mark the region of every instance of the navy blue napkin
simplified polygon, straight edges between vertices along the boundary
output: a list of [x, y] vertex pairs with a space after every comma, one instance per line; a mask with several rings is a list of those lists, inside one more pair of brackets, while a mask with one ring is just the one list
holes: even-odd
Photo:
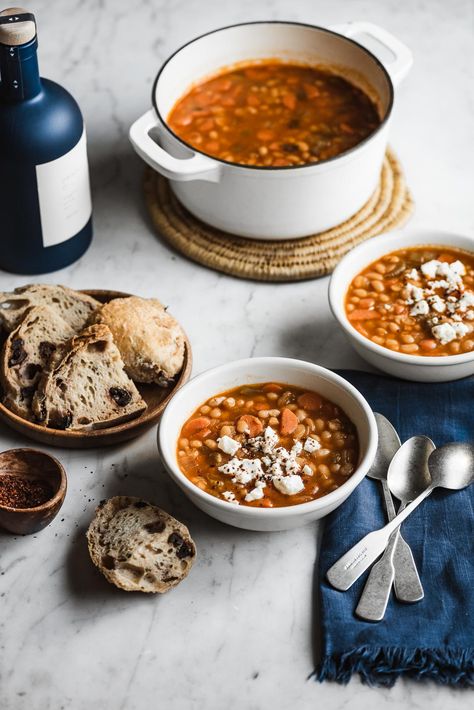
[[[371, 685], [392, 686], [400, 676], [463, 687], [474, 686], [474, 486], [458, 492], [449, 492], [438, 489], [409, 517], [402, 527], [404, 537], [411, 546], [425, 592], [424, 600], [412, 605], [399, 603], [392, 594], [384, 620], [375, 624], [358, 619], [353, 613], [367, 578], [368, 571], [346, 592], [335, 591], [324, 578], [327, 571], [338, 558], [367, 533], [386, 524], [380, 482], [365, 478], [344, 504], [328, 517], [323, 535], [319, 565], [322, 656], [315, 674], [317, 679], [347, 683], [353, 674], [358, 673], [363, 681]], [[474, 378], [448, 383], [433, 384], [406, 382], [391, 378], [346, 369], [340, 373], [366, 397], [373, 409], [385, 415], [397, 430], [402, 441], [416, 434], [428, 435], [438, 447], [450, 441], [474, 441]]]

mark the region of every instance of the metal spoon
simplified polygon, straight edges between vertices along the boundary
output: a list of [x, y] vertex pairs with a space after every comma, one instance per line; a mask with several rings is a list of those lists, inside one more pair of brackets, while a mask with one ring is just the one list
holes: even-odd
[[[383, 555], [371, 570], [356, 610], [357, 615], [369, 621], [379, 621], [384, 617], [390, 594], [392, 585], [395, 581], [401, 593], [401, 598], [411, 602], [418, 601], [423, 598], [424, 594], [410, 549], [397, 528], [392, 534]], [[400, 477], [404, 484], [404, 488], [399, 487], [398, 496], [401, 501], [399, 512], [431, 484], [431, 478], [428, 468], [428, 457], [435, 448], [433, 443], [428, 437], [420, 436], [410, 439], [398, 449], [390, 463], [387, 480], [392, 481]], [[397, 583], [397, 551], [402, 541], [408, 550], [413, 565], [408, 568], [409, 577], [402, 576]]]
[[[394, 518], [396, 513], [391, 493], [388, 487], [387, 478], [388, 469], [392, 459], [400, 447], [401, 443], [397, 432], [390, 422], [381, 413], [375, 413], [379, 437], [379, 444], [374, 462], [367, 475], [372, 478], [380, 480], [382, 487], [389, 522]], [[415, 602], [423, 598], [424, 593], [410, 547], [400, 534], [395, 549], [393, 560], [395, 571], [394, 587], [397, 598], [401, 601], [409, 603]]]
[[[474, 480], [474, 446], [466, 443], [451, 443], [437, 449], [430, 454], [428, 465], [432, 481], [430, 485], [413, 501], [389, 523], [385, 527], [368, 534], [339, 559], [327, 572], [327, 578], [334, 587], [346, 591], [375, 560], [384, 551], [390, 536], [394, 531], [436, 487], [442, 487], [453, 490], [460, 490], [471, 484]], [[392, 492], [397, 496], [402, 489], [401, 481], [393, 482]]]

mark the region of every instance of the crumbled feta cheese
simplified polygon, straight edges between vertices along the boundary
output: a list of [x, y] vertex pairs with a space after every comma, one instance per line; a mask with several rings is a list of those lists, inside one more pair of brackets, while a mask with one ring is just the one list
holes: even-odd
[[410, 283], [409, 282], [406, 286], [408, 297], [406, 301], [407, 304], [415, 303], [424, 299], [424, 293], [423, 289]]
[[281, 462], [286, 462], [289, 458], [291, 456], [291, 452], [286, 449], [283, 447], [279, 447], [274, 450], [273, 455], [274, 453], [274, 460]]
[[256, 483], [256, 487], [247, 494], [246, 493], [245, 500], [247, 502], [251, 502], [263, 498], [264, 494], [263, 492], [263, 488], [266, 487], [266, 483], [263, 481], [259, 481]]
[[271, 454], [279, 439], [277, 432], [273, 430], [274, 429], [268, 425], [264, 431], [263, 436], [259, 436], [251, 439], [249, 439], [248, 443], [250, 447], [256, 450], [262, 450], [266, 454]]
[[[438, 260], [431, 260], [421, 265], [421, 271], [429, 282], [430, 291], [440, 288], [450, 292], [463, 289], [462, 277], [465, 273], [465, 268], [463, 263], [458, 260], [450, 264], [446, 262], [441, 262]], [[441, 277], [436, 280], [436, 277]]]
[[407, 278], [413, 280], [419, 280], [420, 277], [417, 269], [414, 268], [406, 274], [406, 276]]
[[442, 299], [436, 294], [427, 298], [428, 302], [431, 308], [437, 312], [441, 313], [445, 312], [446, 308], [446, 302]]
[[291, 450], [291, 455], [296, 457], [300, 454], [303, 448], [302, 442], [298, 441], [297, 440]]
[[465, 323], [460, 322], [456, 322], [452, 324], [452, 327], [455, 332], [457, 338], [461, 338], [469, 332], [469, 327], [464, 324]]
[[218, 470], [224, 474], [233, 476], [232, 480], [233, 482], [245, 484], [257, 477], [263, 476], [263, 471], [260, 459], [243, 459], [233, 458], [227, 463], [219, 467]]
[[303, 468], [303, 474], [308, 476], [313, 475], [313, 469], [307, 464], [305, 464]]
[[434, 292], [434, 290], [438, 289], [442, 289], [446, 291], [448, 291], [450, 287], [450, 283], [445, 279], [438, 279], [440, 280], [430, 281], [429, 284], [429, 292]]
[[272, 477], [273, 476], [280, 476], [284, 475], [285, 472], [281, 461], [274, 461], [269, 467], [269, 471]]
[[234, 456], [237, 451], [241, 448], [241, 444], [237, 441], [226, 435], [225, 435], [217, 439], [217, 444], [219, 449], [225, 453], [229, 455]]
[[467, 273], [466, 272], [464, 264], [460, 260], [456, 260], [450, 264], [451, 271], [455, 273], [455, 274], [459, 276], [463, 276]]
[[299, 473], [300, 469], [300, 466], [295, 457], [291, 457], [286, 461], [285, 466], [285, 470], [287, 474], [295, 474]]
[[304, 445], [304, 450], [310, 453], [314, 453], [316, 451], [321, 448], [321, 444], [315, 439], [311, 437], [308, 437], [305, 442]]
[[467, 311], [467, 309], [474, 306], [474, 293], [470, 291], [466, 291], [468, 292], [464, 292], [457, 303], [457, 310], [463, 313]]
[[300, 492], [304, 489], [304, 483], [299, 475], [288, 475], [290, 476], [276, 477], [273, 479], [273, 483], [276, 488], [280, 492], [285, 495], [294, 495]]
[[279, 437], [276, 431], [271, 427], [267, 426], [264, 432], [264, 438], [265, 444], [264, 453], [270, 453], [274, 448], [279, 441]]
[[227, 502], [239, 505], [239, 501], [235, 499], [235, 495], [233, 492], [229, 491], [225, 491], [221, 494]]
[[460, 261], [456, 261], [451, 264], [443, 262], [438, 266], [436, 275], [440, 276], [446, 280], [448, 284], [447, 289], [449, 292], [463, 287], [462, 277], [465, 273], [464, 265]]
[[437, 260], [430, 260], [430, 261], [423, 263], [420, 268], [424, 276], [428, 279], [433, 279], [436, 277], [438, 268], [441, 262]]
[[432, 328], [432, 332], [436, 339], [438, 339], [443, 346], [456, 338], [456, 333], [453, 327], [450, 323], [442, 323], [437, 325]]
[[474, 320], [474, 311], [470, 310], [472, 311], [468, 311], [465, 316], [466, 320]]
[[426, 300], [422, 300], [415, 303], [415, 304], [410, 311], [411, 316], [423, 315], [427, 315], [429, 313], [430, 309], [428, 302]]

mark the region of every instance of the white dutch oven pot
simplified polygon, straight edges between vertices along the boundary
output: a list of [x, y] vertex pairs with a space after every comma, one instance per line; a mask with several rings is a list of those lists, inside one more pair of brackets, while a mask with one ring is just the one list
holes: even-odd
[[[230, 233], [257, 239], [281, 239], [296, 238], [323, 231], [338, 225], [358, 211], [373, 193], [377, 185], [386, 148], [395, 87], [404, 77], [412, 65], [412, 54], [402, 43], [378, 26], [364, 22], [350, 23], [330, 29], [289, 22], [259, 22], [226, 27], [204, 35], [186, 44], [169, 58], [158, 73], [153, 89], [153, 108], [136, 121], [130, 129], [130, 140], [137, 153], [154, 169], [169, 179], [175, 195], [188, 210], [206, 223]], [[167, 126], [167, 118], [177, 100], [195, 83], [237, 62], [269, 58], [328, 65], [367, 92], [377, 104], [382, 120], [377, 130], [355, 147], [341, 155], [319, 163], [295, 167], [267, 167], [243, 166], [210, 157], [189, 146]], [[352, 38], [367, 35], [388, 50], [392, 60], [384, 66], [374, 54]]]

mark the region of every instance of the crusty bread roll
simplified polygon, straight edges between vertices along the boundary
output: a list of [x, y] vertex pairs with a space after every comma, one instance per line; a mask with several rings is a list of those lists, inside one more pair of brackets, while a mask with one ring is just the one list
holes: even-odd
[[143, 383], [155, 383], [165, 387], [181, 371], [184, 359], [184, 334], [179, 324], [164, 308], [157, 299], [145, 299], [133, 296], [125, 298], [116, 298], [102, 306], [92, 317], [93, 322], [107, 325], [110, 329], [116, 344], [124, 361], [127, 373], [133, 380]]
[[109, 582], [126, 591], [138, 591], [150, 593], [163, 593], [175, 586], [187, 576], [195, 559], [196, 551], [195, 546], [186, 527], [170, 515], [151, 504], [134, 497], [116, 496], [100, 504], [87, 532], [88, 549], [93, 562]]

